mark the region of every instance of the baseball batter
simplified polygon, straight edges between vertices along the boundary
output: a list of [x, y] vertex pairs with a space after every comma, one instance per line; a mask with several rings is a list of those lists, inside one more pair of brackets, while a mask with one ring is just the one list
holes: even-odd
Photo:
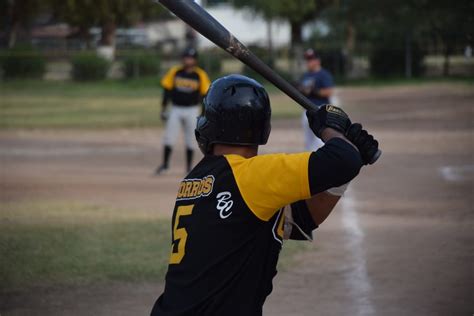
[[[333, 90], [334, 84], [332, 76], [326, 69], [322, 68], [319, 54], [312, 49], [307, 49], [304, 54], [304, 58], [306, 62], [307, 71], [302, 76], [298, 84], [298, 90], [312, 101], [315, 105], [319, 106], [330, 103], [330, 100], [333, 95]], [[302, 123], [304, 135], [305, 149], [309, 151], [314, 151], [323, 146], [323, 142], [315, 136], [310, 127], [304, 113], [302, 114]]]
[[[184, 131], [186, 150], [186, 169], [188, 173], [191, 169], [195, 146], [194, 131], [196, 118], [201, 114], [201, 99], [208, 90], [210, 83], [208, 76], [205, 71], [197, 66], [198, 53], [195, 49], [191, 48], [185, 50], [182, 55], [182, 65], [171, 68], [161, 80], [161, 84], [164, 90], [163, 94], [161, 118], [166, 122], [166, 126], [163, 141], [164, 145], [163, 152], [163, 163], [154, 171], [157, 175], [165, 173], [169, 168], [169, 163], [173, 148], [182, 125]], [[166, 109], [171, 101], [171, 110]]]
[[238, 75], [232, 75], [215, 80], [204, 99], [205, 113], [197, 119], [196, 138], [204, 157], [180, 184], [173, 213], [171, 251], [164, 293], [156, 300], [151, 315], [261, 315], [264, 302], [272, 290], [272, 280], [276, 273], [277, 260], [285, 237], [294, 239], [311, 238], [312, 231], [321, 224], [331, 211], [344, 191], [344, 186], [358, 174], [360, 169], [378, 149], [378, 142], [358, 124], [353, 124], [341, 109], [329, 105], [307, 113], [310, 127], [326, 144], [318, 151], [293, 154], [278, 154], [258, 155], [258, 146], [266, 143], [269, 137], [271, 112], [269, 99], [264, 87], [252, 79]]

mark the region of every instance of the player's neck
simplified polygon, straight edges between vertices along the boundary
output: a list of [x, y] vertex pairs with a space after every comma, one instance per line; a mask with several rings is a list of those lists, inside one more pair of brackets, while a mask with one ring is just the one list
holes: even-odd
[[185, 66], [183, 67], [185, 71], [185, 72], [190, 73], [192, 73], [195, 69], [196, 66]]
[[216, 155], [226, 155], [233, 154], [241, 156], [245, 158], [250, 158], [255, 156], [258, 155], [258, 146], [242, 146], [230, 145], [220, 144], [216, 144], [214, 145], [213, 154]]

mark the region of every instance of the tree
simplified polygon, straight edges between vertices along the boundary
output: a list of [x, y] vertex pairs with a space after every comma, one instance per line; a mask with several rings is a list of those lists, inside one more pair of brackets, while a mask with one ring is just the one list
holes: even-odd
[[30, 24], [37, 15], [40, 9], [44, 7], [40, 0], [0, 0], [0, 14], [1, 24], [6, 31], [6, 47], [11, 48], [16, 45], [19, 31], [23, 28], [29, 28]]
[[305, 24], [314, 19], [328, 6], [334, 1], [332, 0], [234, 0], [233, 3], [237, 8], [249, 8], [256, 13], [261, 15], [266, 19], [279, 19], [289, 22], [291, 29], [291, 44], [293, 48], [302, 44], [302, 29]]
[[[369, 50], [368, 54], [372, 57], [371, 61], [377, 61], [377, 64], [386, 63], [387, 69], [391, 69], [395, 72], [401, 74], [405, 73], [405, 77], [411, 77], [413, 73], [420, 74], [423, 54], [422, 48], [426, 33], [426, 29], [421, 22], [422, 16], [415, 4], [415, 0], [387, 0], [383, 1], [371, 0], [344, 0], [341, 9], [342, 12], [337, 21], [333, 21], [333, 25], [336, 23], [343, 23], [347, 25], [346, 34], [346, 48], [350, 51], [354, 49], [354, 39], [355, 31], [357, 30], [356, 38], [357, 42], [368, 43]], [[398, 59], [390, 64], [389, 56]], [[398, 67], [402, 64], [401, 69], [394, 69], [394, 67]], [[385, 58], [376, 54], [385, 55]]]
[[411, 72], [410, 65], [415, 53], [416, 47], [427, 47], [428, 39], [434, 38], [436, 43], [442, 43], [444, 58], [443, 72], [445, 76], [449, 74], [449, 57], [458, 45], [466, 45], [473, 42], [472, 26], [474, 21], [474, 2], [467, 0], [459, 0], [454, 3], [443, 0], [386, 0], [382, 1], [372, 0], [346, 0], [342, 2], [347, 14], [335, 23], [353, 21], [358, 33], [357, 40], [370, 43], [372, 48], [388, 48], [399, 49], [404, 46], [405, 54], [405, 75], [410, 76]]
[[129, 26], [139, 21], [148, 20], [161, 16], [166, 16], [168, 13], [163, 8], [149, 0], [51, 0], [55, 11], [58, 17], [63, 19], [72, 26], [77, 26], [85, 37], [92, 26], [100, 26], [102, 30], [101, 37], [99, 45], [113, 48], [115, 45], [115, 34], [118, 26]]
[[291, 67], [293, 79], [297, 77], [302, 67], [302, 46], [303, 42], [302, 35], [302, 31], [305, 24], [313, 20], [328, 6], [337, 0], [234, 0], [233, 3], [236, 7], [243, 8], [249, 8], [257, 14], [261, 14], [267, 21], [278, 19], [286, 21], [290, 24], [291, 32], [291, 50], [293, 57], [294, 65]]
[[474, 6], [474, 2], [467, 0], [459, 0], [454, 3], [442, 0], [416, 0], [415, 3], [427, 26], [434, 34], [436, 39], [442, 43], [444, 59], [443, 68], [443, 75], [448, 76], [450, 72], [450, 67], [449, 58], [454, 52], [455, 48], [459, 45], [473, 44]]

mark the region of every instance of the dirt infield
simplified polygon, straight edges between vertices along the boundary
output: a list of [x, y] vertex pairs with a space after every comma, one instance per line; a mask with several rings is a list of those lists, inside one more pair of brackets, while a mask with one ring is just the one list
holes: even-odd
[[[316, 240], [307, 251], [299, 254], [295, 265], [275, 278], [274, 289], [265, 306], [265, 315], [472, 315], [474, 311], [474, 200], [474, 89], [467, 85], [432, 84], [428, 85], [379, 88], [344, 88], [337, 91], [341, 104], [350, 113], [354, 121], [360, 121], [380, 139], [383, 156], [377, 164], [364, 169], [334, 213], [316, 232]], [[161, 130], [137, 129], [133, 130], [29, 130], [0, 131], [0, 155], [2, 166], [1, 203], [74, 201], [139, 210], [170, 217], [179, 178], [184, 175], [183, 146], [177, 146], [170, 175], [153, 178], [152, 173], [160, 159], [160, 145]], [[146, 315], [163, 286], [152, 280], [146, 283], [116, 283], [69, 287], [52, 287], [30, 291], [8, 292], [0, 301], [0, 315]], [[270, 142], [261, 152], [298, 151], [303, 147], [299, 120], [274, 120]]]

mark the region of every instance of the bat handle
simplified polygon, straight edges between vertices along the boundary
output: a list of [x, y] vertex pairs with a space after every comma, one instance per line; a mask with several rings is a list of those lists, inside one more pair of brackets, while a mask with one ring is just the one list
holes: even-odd
[[376, 153], [373, 156], [370, 162], [368, 163], [372, 165], [373, 164], [379, 159], [382, 153], [382, 152], [379, 148]]

